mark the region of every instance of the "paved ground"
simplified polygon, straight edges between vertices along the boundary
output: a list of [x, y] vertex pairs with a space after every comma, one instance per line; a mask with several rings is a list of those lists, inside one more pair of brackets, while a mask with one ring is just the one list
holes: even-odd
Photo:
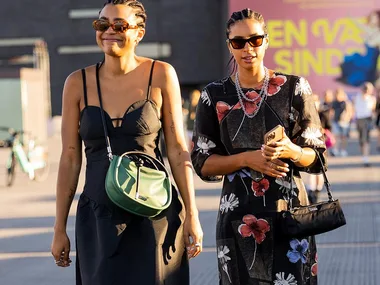
[[[373, 152], [371, 159], [372, 167], [366, 169], [362, 167], [356, 143], [353, 139], [348, 147], [351, 156], [343, 158], [330, 157], [328, 174], [332, 183], [335, 196], [342, 200], [348, 225], [333, 232], [322, 235], [317, 237], [319, 252], [319, 285], [380, 285], [380, 156]], [[55, 183], [58, 165], [58, 158], [60, 150], [60, 140], [53, 137], [49, 142], [52, 158], [51, 174], [45, 183], [29, 182], [25, 174], [19, 173], [14, 186], [10, 189], [4, 186], [5, 177], [0, 171], [0, 285], [19, 285], [32, 284], [45, 285], [74, 284], [74, 267], [63, 269], [56, 267], [49, 252], [55, 208]], [[215, 231], [215, 220], [218, 207], [220, 191], [220, 184], [206, 184], [196, 178], [197, 201], [201, 214], [201, 219], [205, 235], [204, 245], [206, 250], [197, 258], [191, 261], [191, 285], [197, 285], [217, 284], [216, 258], [214, 237]], [[72, 238], [74, 234], [74, 213], [72, 209], [68, 225], [68, 233]], [[0, 153], [0, 169], [4, 169], [5, 153], [3, 149]], [[80, 190], [83, 186], [83, 175], [80, 181]]]

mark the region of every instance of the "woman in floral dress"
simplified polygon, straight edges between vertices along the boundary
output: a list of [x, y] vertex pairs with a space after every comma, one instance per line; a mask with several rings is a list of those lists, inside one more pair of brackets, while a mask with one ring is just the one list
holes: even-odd
[[[285, 285], [317, 285], [317, 256], [314, 236], [300, 239], [286, 238], [281, 231], [281, 211], [287, 209], [288, 202], [292, 201], [293, 206], [308, 204], [306, 191], [299, 172], [320, 173], [325, 163], [325, 147], [319, 117], [313, 101], [311, 88], [305, 79], [297, 76], [281, 74], [267, 69], [262, 62], [269, 42], [266, 26], [262, 15], [249, 9], [233, 13], [227, 24], [227, 43], [236, 65], [232, 76], [209, 84], [202, 92], [197, 111], [193, 140], [192, 161], [197, 174], [205, 181], [220, 181], [224, 175], [224, 181], [217, 224], [216, 239], [220, 285], [262, 285], [266, 284]], [[284, 138], [272, 145], [264, 145], [264, 134], [279, 124], [285, 127]], [[317, 160], [316, 151], [321, 154], [322, 162]]]

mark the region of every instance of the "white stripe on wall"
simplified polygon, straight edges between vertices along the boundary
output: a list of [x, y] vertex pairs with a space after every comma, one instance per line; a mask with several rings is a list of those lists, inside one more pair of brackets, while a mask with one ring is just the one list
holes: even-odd
[[34, 44], [39, 41], [43, 41], [43, 39], [41, 38], [5, 38], [1, 39], [0, 37], [0, 47], [20, 46], [36, 45]]
[[73, 54], [92, 53], [100, 53], [101, 51], [97, 45], [83, 45], [81, 46], [62, 46], [58, 48], [58, 54]]
[[[156, 58], [165, 58], [171, 56], [171, 45], [167, 43], [141, 43], [137, 46], [136, 53], [137, 55]], [[62, 55], [76, 54], [91, 53], [103, 53], [97, 45], [82, 45], [80, 46], [62, 46], [58, 48], [58, 53]]]
[[94, 18], [98, 18], [100, 9], [99, 8], [97, 9], [73, 9], [69, 11], [68, 16], [71, 19], [77, 19]]

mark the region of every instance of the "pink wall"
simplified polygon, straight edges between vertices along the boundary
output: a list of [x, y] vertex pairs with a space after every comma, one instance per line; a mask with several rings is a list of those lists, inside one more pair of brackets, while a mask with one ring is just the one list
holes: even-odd
[[348, 92], [356, 89], [352, 87], [334, 80], [342, 75], [339, 65], [343, 60], [344, 56], [358, 51], [365, 54], [362, 29], [353, 20], [365, 22], [366, 18], [372, 11], [380, 9], [380, 0], [272, 0], [268, 1], [262, 0], [230, 0], [229, 15], [234, 12], [248, 7], [263, 14], [269, 30], [270, 44], [265, 60], [265, 65], [269, 68], [284, 72], [305, 76], [309, 81], [314, 91], [320, 94], [328, 88], [344, 87]]

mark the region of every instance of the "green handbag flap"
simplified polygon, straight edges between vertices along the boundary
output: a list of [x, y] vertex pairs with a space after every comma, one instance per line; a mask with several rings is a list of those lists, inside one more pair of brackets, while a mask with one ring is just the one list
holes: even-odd
[[137, 182], [136, 180], [137, 176], [137, 167], [134, 161], [125, 156], [121, 156], [116, 159], [113, 159], [113, 163], [111, 163], [111, 167], [114, 168], [114, 175], [115, 183], [123, 194], [135, 200], [140, 203], [150, 207], [159, 209], [171, 202], [171, 184], [169, 179], [164, 171], [158, 170], [143, 166], [140, 167], [139, 188], [138, 198], [136, 200]]

